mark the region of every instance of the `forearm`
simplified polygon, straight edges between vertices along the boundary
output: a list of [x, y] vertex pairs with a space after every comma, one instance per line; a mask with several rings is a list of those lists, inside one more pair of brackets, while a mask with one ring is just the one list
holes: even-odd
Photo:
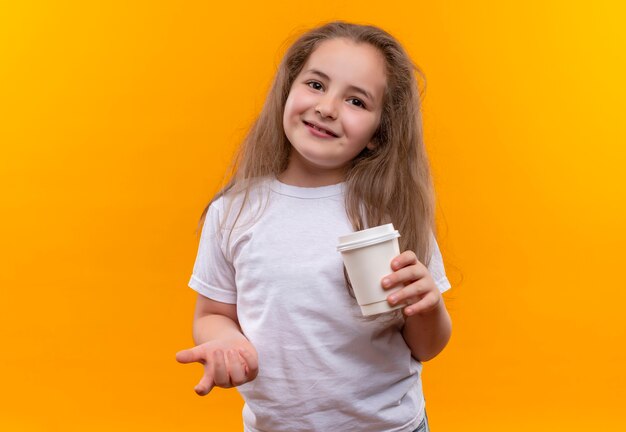
[[198, 345], [211, 340], [220, 339], [224, 339], [245, 338], [238, 324], [230, 318], [226, 316], [218, 314], [205, 314], [207, 315], [197, 316], [194, 318], [193, 329], [193, 336], [194, 342]]
[[449, 341], [451, 333], [451, 320], [442, 299], [439, 304], [435, 309], [424, 314], [417, 314], [406, 318], [404, 327], [402, 333], [405, 340], [411, 351], [413, 357], [419, 361], [427, 361], [433, 358], [443, 350]]

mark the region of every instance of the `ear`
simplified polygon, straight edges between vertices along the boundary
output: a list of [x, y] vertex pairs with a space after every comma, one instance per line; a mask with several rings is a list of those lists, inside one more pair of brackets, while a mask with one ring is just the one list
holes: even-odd
[[376, 149], [377, 145], [377, 144], [371, 141], [366, 145], [366, 147], [367, 149], [372, 150]]

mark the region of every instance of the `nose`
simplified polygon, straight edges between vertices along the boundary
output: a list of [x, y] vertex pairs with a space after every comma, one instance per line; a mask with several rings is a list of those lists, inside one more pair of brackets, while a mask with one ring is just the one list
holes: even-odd
[[326, 118], [337, 119], [337, 108], [335, 100], [329, 95], [319, 100], [315, 110], [321, 117]]

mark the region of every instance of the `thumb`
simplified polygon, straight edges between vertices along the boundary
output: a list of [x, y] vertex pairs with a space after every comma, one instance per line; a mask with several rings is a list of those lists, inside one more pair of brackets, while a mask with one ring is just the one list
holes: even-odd
[[198, 346], [189, 349], [183, 350], [176, 353], [176, 360], [180, 363], [185, 364], [195, 362], [200, 362], [204, 361], [204, 356], [202, 350], [200, 350]]
[[194, 390], [200, 396], [204, 396], [210, 392], [214, 386], [214, 383], [212, 378], [205, 373], [200, 381], [196, 386]]

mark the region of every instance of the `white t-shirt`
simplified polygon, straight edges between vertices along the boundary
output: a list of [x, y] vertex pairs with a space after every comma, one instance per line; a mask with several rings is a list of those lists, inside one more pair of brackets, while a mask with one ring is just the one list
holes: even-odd
[[[336, 249], [339, 236], [353, 232], [344, 207], [344, 183], [311, 189], [286, 185], [272, 178], [264, 180], [254, 188], [234, 230], [228, 230], [238, 213], [241, 196], [216, 199], [209, 208], [202, 233], [196, 260], [189, 286], [204, 296], [220, 302], [236, 304], [242, 331], [255, 347], [259, 358], [259, 372], [255, 380], [237, 387], [245, 401], [243, 412], [245, 432], [376, 431], [395, 432], [414, 431], [424, 415], [424, 401], [421, 385], [421, 364], [412, 357], [400, 331], [403, 324], [402, 314], [385, 314], [374, 320], [363, 318], [358, 305], [346, 288], [341, 255]], [[429, 270], [441, 292], [450, 288], [438, 247], [435, 241]], [[232, 202], [232, 211], [226, 212]]]

